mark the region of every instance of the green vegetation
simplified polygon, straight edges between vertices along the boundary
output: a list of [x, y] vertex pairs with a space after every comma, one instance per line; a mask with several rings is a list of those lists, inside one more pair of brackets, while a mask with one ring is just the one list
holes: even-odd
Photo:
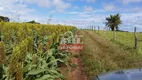
[[4, 21], [5, 22], [9, 22], [10, 20], [8, 17], [0, 16], [0, 22]]
[[73, 26], [53, 25], [42, 25], [38, 24], [22, 23], [12, 23], [0, 22], [0, 80], [58, 80], [63, 80], [64, 78], [64, 76], [60, 73], [59, 68], [61, 65], [65, 65], [68, 66], [69, 64], [69, 53], [58, 50], [59, 42], [60, 38], [60, 34], [64, 35], [63, 36], [63, 37], [68, 35], [64, 34], [66, 32], [74, 30], [75, 27]]
[[100, 35], [102, 35], [105, 39], [110, 40], [116, 44], [117, 44], [121, 47], [126, 50], [128, 50], [132, 53], [142, 54], [142, 41], [141, 43], [142, 39], [142, 33], [136, 33], [139, 41], [138, 44], [138, 48], [136, 51], [134, 48], [134, 33], [132, 32], [116, 32], [116, 39], [117, 37], [116, 41], [113, 41], [113, 32], [111, 31], [107, 31], [103, 32], [105, 31], [100, 31]]
[[39, 23], [34, 20], [27, 22], [28, 23], [37, 24], [41, 24]]

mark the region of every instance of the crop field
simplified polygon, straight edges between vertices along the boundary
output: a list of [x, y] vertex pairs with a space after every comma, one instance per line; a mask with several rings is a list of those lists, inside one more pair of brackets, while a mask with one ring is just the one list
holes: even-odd
[[58, 80], [63, 80], [64, 78], [64, 76], [60, 73], [59, 68], [60, 67], [63, 65], [69, 66], [69, 53], [65, 52], [63, 52], [57, 49], [59, 45], [60, 35], [61, 34], [63, 38], [64, 36], [68, 37], [67, 32], [74, 31], [76, 28], [73, 26], [53, 25], [32, 24], [28, 23], [12, 23], [0, 22], [0, 80]]

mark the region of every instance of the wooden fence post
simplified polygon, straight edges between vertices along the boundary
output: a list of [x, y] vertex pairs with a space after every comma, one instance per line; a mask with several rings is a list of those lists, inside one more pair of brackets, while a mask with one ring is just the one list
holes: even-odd
[[115, 42], [116, 40], [116, 28], [114, 26], [113, 36]]
[[134, 29], [134, 37], [135, 43], [134, 48], [137, 49], [138, 37], [137, 39], [136, 30], [136, 26]]
[[96, 31], [96, 27], [94, 25], [94, 31]]
[[0, 40], [1, 42], [1, 38], [2, 34], [0, 30], [0, 32]]
[[104, 36], [106, 36], [107, 28], [109, 27], [104, 27]]
[[99, 35], [100, 26], [98, 26], [98, 33]]

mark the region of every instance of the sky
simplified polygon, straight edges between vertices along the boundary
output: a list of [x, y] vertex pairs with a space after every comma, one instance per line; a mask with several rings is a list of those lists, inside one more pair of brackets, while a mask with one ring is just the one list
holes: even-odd
[[104, 21], [105, 23], [106, 21], [106, 17], [107, 17], [111, 14], [115, 14], [119, 13], [121, 16], [122, 24], [120, 25], [120, 29], [128, 31], [133, 31], [133, 28], [136, 27], [138, 28], [138, 31], [142, 31], [142, 0], [0, 0], [0, 15], [9, 17], [12, 21], [19, 21], [17, 22], [29, 21], [34, 20], [41, 23], [48, 24], [46, 23], [54, 24], [58, 24], [73, 25], [79, 28], [85, 28], [89, 26], [101, 26], [101, 28], [105, 27]]

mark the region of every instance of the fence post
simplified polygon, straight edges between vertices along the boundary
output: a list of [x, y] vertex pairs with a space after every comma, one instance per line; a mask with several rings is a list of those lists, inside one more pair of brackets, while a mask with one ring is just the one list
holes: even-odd
[[0, 40], [1, 42], [1, 38], [2, 34], [0, 30], [0, 32]]
[[136, 30], [136, 26], [134, 29], [134, 37], [135, 43], [134, 48], [137, 49], [138, 37], [137, 39]]
[[108, 27], [104, 27], [104, 36], [106, 36], [107, 28]]
[[99, 35], [100, 26], [98, 26], [98, 33]]
[[116, 28], [114, 26], [113, 36], [115, 42], [116, 40]]
[[94, 25], [94, 31], [96, 31], [96, 27]]

